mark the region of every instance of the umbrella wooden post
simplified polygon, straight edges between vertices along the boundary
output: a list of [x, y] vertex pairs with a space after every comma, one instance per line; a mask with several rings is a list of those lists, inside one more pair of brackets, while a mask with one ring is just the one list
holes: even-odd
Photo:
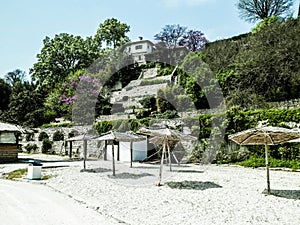
[[161, 180], [162, 176], [163, 164], [165, 152], [166, 144], [164, 139], [163, 145], [163, 149], [162, 152], [161, 161], [159, 175], [159, 180], [157, 186], [161, 186]]
[[114, 151], [114, 141], [112, 141], [112, 158], [113, 172], [113, 176], [115, 176], [115, 164]]
[[177, 158], [175, 154], [174, 153], [173, 151], [172, 154], [175, 160], [180, 167], [180, 163]]
[[270, 194], [271, 192], [270, 187], [270, 183], [269, 168], [268, 153], [268, 147], [266, 143], [265, 146], [265, 161], [266, 165], [267, 177], [267, 194]]
[[170, 147], [168, 143], [167, 142], [168, 156], [169, 163], [170, 169], [171, 172], [172, 170], [171, 156]]
[[130, 145], [130, 167], [132, 168], [133, 154], [133, 143], [131, 140]]
[[118, 148], [117, 153], [117, 161], [120, 161], [120, 143], [118, 140], [117, 145]]
[[107, 158], [107, 147], [108, 143], [107, 145], [107, 140], [105, 140], [104, 153], [104, 159], [106, 162]]
[[83, 144], [83, 148], [84, 160], [84, 171], [86, 169], [86, 165], [87, 151], [87, 140], [84, 140]]
[[69, 152], [69, 157], [71, 160], [72, 156], [72, 141], [70, 141]]

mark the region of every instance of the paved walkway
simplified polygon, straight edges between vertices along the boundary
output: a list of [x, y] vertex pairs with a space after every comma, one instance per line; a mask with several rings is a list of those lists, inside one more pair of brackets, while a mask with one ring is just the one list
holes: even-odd
[[106, 218], [92, 209], [86, 207], [86, 205], [82, 204], [63, 194], [56, 192], [47, 186], [21, 182], [15, 182], [0, 179], [0, 194], [1, 198], [0, 205], [0, 212], [1, 224], [10, 225], [56, 225], [80, 225], [84, 224], [89, 225], [102, 225], [116, 224]]

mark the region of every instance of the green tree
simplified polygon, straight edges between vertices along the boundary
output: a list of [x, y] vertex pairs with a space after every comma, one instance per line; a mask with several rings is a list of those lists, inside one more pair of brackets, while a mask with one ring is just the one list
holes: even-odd
[[251, 88], [253, 93], [263, 96], [267, 101], [282, 101], [295, 98], [299, 98], [300, 78], [299, 70], [300, 71], [299, 61], [300, 59], [300, 44], [299, 40], [300, 24], [298, 20], [293, 19], [289, 19], [286, 21], [273, 23], [251, 36], [248, 46], [246, 46], [240, 50], [236, 62], [236, 82], [230, 84], [241, 90]]
[[204, 108], [209, 108], [213, 107], [218, 106], [221, 100], [221, 96], [216, 95], [216, 91], [218, 87], [218, 83], [215, 74], [211, 70], [207, 64], [202, 60], [202, 53], [190, 53], [185, 57], [183, 62], [180, 68], [184, 71], [180, 73], [178, 79], [180, 87], [181, 85], [185, 90], [186, 94], [191, 98], [197, 109]]
[[107, 19], [102, 23], [100, 24], [94, 39], [99, 43], [101, 44], [103, 42], [108, 46], [112, 46], [114, 49], [126, 43], [130, 40], [128, 36], [125, 35], [130, 31], [130, 26], [126, 24], [121, 22], [114, 18], [109, 18], [111, 19]]
[[8, 107], [8, 109], [4, 112], [3, 117], [5, 121], [32, 127], [36, 127], [41, 125], [45, 122], [50, 122], [44, 116], [44, 96], [39, 92], [37, 90], [35, 85], [26, 81], [22, 83], [20, 82], [16, 82], [13, 87], [11, 87], [10, 101]]
[[0, 112], [6, 110], [7, 110], [9, 104], [9, 100], [11, 92], [11, 87], [2, 79], [0, 79]]
[[17, 69], [11, 72], [9, 72], [5, 75], [5, 79], [6, 83], [7, 83], [12, 86], [18, 82], [22, 82], [21, 83], [25, 81], [26, 73], [23, 71], [19, 69]]
[[38, 61], [34, 64], [32, 69], [30, 71], [33, 80], [38, 82], [39, 86], [47, 90], [46, 94], [47, 93], [55, 88], [56, 84], [63, 82], [70, 73], [82, 69], [86, 68], [96, 59], [97, 59], [100, 53], [94, 41], [90, 38], [84, 39], [79, 36], [74, 36], [66, 33], [62, 33], [57, 35], [53, 39], [46, 37], [43, 41], [44, 46], [41, 51], [37, 56]]
[[273, 16], [289, 16], [291, 8], [294, 2], [293, 0], [239, 0], [237, 7], [240, 13], [240, 17], [246, 20], [246, 21], [253, 22]]

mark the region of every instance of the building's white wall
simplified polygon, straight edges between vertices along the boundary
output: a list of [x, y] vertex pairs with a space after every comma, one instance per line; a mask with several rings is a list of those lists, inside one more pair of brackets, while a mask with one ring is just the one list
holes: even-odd
[[[146, 157], [147, 159], [147, 140], [139, 142], [134, 142], [133, 145], [133, 161], [137, 161], [144, 160]], [[120, 142], [120, 156], [119, 154], [120, 161], [129, 162], [130, 162], [130, 142]], [[107, 160], [112, 160], [112, 147], [113, 146], [109, 145], [107, 147]], [[115, 160], [117, 160], [118, 147], [116, 144], [114, 147]]]
[[[153, 47], [149, 42], [145, 41], [146, 42], [142, 42], [132, 43], [129, 45], [125, 47], [124, 52], [129, 55], [132, 55], [134, 59], [135, 62], [141, 63], [145, 63], [145, 55], [147, 54], [151, 54], [153, 51]], [[137, 46], [142, 46], [139, 48], [137, 48]]]
[[[107, 160], [112, 160], [112, 145], [107, 145]], [[119, 145], [114, 145], [114, 156], [115, 160], [117, 160], [118, 146]]]

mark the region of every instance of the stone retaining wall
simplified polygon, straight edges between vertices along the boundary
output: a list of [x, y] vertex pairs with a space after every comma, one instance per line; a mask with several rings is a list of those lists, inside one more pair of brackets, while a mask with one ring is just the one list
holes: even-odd
[[[24, 146], [31, 144], [36, 144], [38, 148], [35, 153], [41, 153], [42, 141], [39, 141], [38, 138], [41, 132], [45, 132], [49, 135], [49, 140], [53, 142], [52, 147], [49, 151], [50, 154], [57, 154], [68, 155], [70, 150], [70, 143], [66, 141], [70, 133], [75, 133], [76, 135], [80, 135], [85, 133], [92, 127], [82, 126], [76, 126], [69, 128], [46, 128], [42, 129], [38, 128], [34, 134], [32, 141], [26, 141], [26, 137], [23, 135], [21, 143], [23, 151], [26, 151]], [[103, 146], [95, 140], [90, 140], [92, 141], [88, 141], [88, 157], [98, 157], [96, 158], [102, 157], [102, 152]], [[72, 141], [72, 156], [77, 157], [83, 158], [83, 141]], [[53, 141], [53, 134], [58, 130], [64, 133], [64, 141]]]

